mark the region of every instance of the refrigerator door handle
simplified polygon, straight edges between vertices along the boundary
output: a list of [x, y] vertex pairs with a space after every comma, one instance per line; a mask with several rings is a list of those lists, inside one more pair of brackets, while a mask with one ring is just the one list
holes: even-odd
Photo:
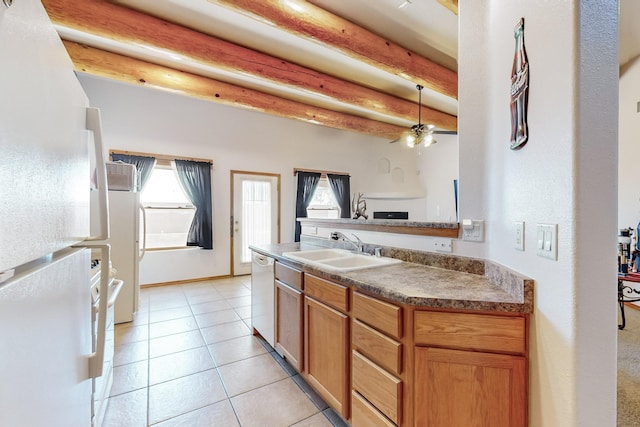
[[105, 351], [107, 311], [109, 300], [109, 285], [110, 279], [109, 275], [110, 271], [110, 244], [81, 244], [73, 246], [91, 249], [96, 248], [101, 250], [101, 261], [100, 265], [101, 273], [101, 278], [99, 292], [100, 298], [98, 306], [98, 327], [96, 341], [96, 351], [89, 355], [89, 378], [96, 378], [102, 376], [103, 372], [104, 356]]
[[140, 248], [139, 249], [139, 254], [138, 261], [142, 260], [146, 252], [146, 212], [143, 205], [141, 204], [140, 203], [139, 208], [141, 212], [142, 224], [142, 244]]
[[88, 241], [105, 240], [110, 238], [109, 219], [108, 192], [108, 186], [102, 139], [102, 130], [101, 126], [100, 109], [93, 107], [87, 107], [86, 112], [86, 128], [93, 132], [93, 139], [95, 148], [94, 151], [96, 159], [96, 171], [97, 183], [100, 226], [100, 234], [97, 236], [91, 236], [84, 240]]
[[113, 289], [110, 295], [109, 295], [107, 307], [108, 308], [112, 307], [114, 305], [117, 298], [124, 284], [124, 280], [114, 279], [113, 284]]

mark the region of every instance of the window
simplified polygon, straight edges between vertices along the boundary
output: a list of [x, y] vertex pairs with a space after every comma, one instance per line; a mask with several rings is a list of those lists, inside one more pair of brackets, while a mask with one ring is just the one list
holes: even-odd
[[143, 204], [146, 216], [146, 249], [161, 249], [186, 247], [187, 235], [195, 213], [195, 208], [188, 200], [181, 187], [175, 172], [169, 162], [159, 160], [153, 170], [149, 179], [141, 193], [141, 203]]
[[322, 177], [319, 181], [309, 206], [307, 209], [307, 216], [310, 218], [340, 218], [340, 209], [329, 183], [326, 177]]

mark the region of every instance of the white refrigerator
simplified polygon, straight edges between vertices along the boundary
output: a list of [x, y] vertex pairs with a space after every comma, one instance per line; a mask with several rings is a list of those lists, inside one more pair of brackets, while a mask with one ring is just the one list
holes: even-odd
[[111, 246], [111, 259], [116, 278], [124, 282], [118, 298], [115, 304], [115, 323], [131, 322], [138, 309], [138, 305], [140, 289], [139, 282], [139, 264], [144, 254], [144, 211], [140, 202], [140, 193], [132, 191], [109, 191], [110, 238], [108, 242]]
[[[98, 323], [97, 351], [92, 349], [92, 301], [90, 291], [90, 250], [80, 247], [89, 239], [90, 147], [97, 139], [97, 110], [91, 109], [64, 47], [39, 0], [19, 0], [0, 4], [0, 207], [0, 426], [47, 427], [91, 426], [92, 420], [92, 378], [102, 373], [105, 319]], [[101, 189], [106, 189], [104, 167], [96, 160]], [[107, 294], [108, 274], [103, 274], [99, 290]], [[105, 314], [107, 298], [100, 298], [100, 311]], [[106, 208], [107, 192], [103, 190], [103, 208]]]

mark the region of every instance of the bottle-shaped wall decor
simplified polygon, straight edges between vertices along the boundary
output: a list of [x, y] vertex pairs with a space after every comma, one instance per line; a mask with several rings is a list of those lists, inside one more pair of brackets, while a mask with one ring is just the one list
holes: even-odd
[[514, 29], [515, 46], [515, 50], [511, 74], [511, 129], [510, 148], [514, 150], [522, 148], [528, 139], [527, 111], [529, 84], [529, 65], [524, 43], [524, 18], [521, 18]]

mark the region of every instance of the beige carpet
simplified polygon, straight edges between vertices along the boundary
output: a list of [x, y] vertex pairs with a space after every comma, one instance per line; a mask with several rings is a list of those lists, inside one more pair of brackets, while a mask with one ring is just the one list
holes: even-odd
[[640, 427], [640, 311], [628, 307], [625, 308], [626, 320], [626, 329], [618, 331], [618, 381], [617, 404], [617, 427]]

